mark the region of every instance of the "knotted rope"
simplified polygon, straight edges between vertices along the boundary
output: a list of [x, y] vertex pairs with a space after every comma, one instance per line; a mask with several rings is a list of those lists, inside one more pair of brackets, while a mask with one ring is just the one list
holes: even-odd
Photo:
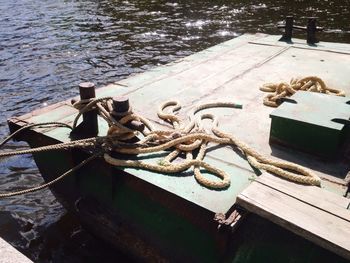
[[279, 99], [289, 97], [299, 90], [306, 91], [322, 93], [339, 96], [346, 96], [344, 91], [328, 87], [322, 79], [318, 77], [314, 76], [309, 76], [300, 79], [296, 79], [292, 78], [290, 83], [283, 82], [279, 83], [268, 83], [263, 85], [260, 89], [261, 91], [273, 93], [267, 95], [264, 99], [263, 103], [267, 106], [273, 107], [277, 107], [281, 103]]
[[[173, 124], [173, 131], [155, 130], [150, 130], [140, 142], [138, 147], [130, 148], [117, 147], [114, 151], [124, 154], [136, 154], [153, 153], [168, 150], [174, 148], [164, 159], [157, 164], [153, 164], [139, 160], [124, 160], [113, 157], [108, 153], [104, 153], [104, 159], [113, 166], [132, 167], [144, 169], [162, 173], [178, 173], [186, 170], [192, 168], [196, 180], [205, 187], [216, 189], [220, 189], [227, 188], [230, 184], [230, 176], [224, 171], [205, 162], [204, 159], [208, 143], [214, 143], [222, 145], [233, 145], [239, 148], [247, 157], [248, 161], [254, 168], [266, 170], [290, 180], [305, 184], [316, 185], [320, 185], [321, 181], [319, 177], [309, 170], [299, 165], [284, 161], [279, 161], [263, 156], [241, 141], [233, 136], [218, 129], [218, 119], [212, 114], [202, 114], [199, 118], [195, 118], [195, 114], [202, 110], [217, 107], [223, 107], [240, 108], [241, 106], [237, 104], [228, 102], [219, 102], [203, 104], [196, 107], [188, 114], [188, 124], [184, 125], [175, 112], [181, 108], [177, 101], [170, 101], [161, 105], [158, 112], [158, 117]], [[204, 130], [201, 120], [210, 118], [212, 121], [211, 134]], [[207, 179], [201, 172], [202, 167], [221, 179], [221, 181]], [[180, 163], [172, 161], [182, 153], [185, 153], [186, 159]], [[164, 109], [171, 106], [170, 113], [165, 113]], [[196, 158], [193, 158], [195, 150], [199, 150]]]
[[[113, 116], [112, 98], [108, 97], [77, 102], [73, 105], [80, 110], [73, 123], [75, 128], [82, 113], [92, 110], [96, 110], [106, 120], [110, 127], [106, 136], [90, 138], [40, 147], [24, 150], [0, 153], [0, 157], [56, 150], [64, 150], [72, 148], [88, 148], [94, 150], [98, 149], [98, 153], [89, 158], [50, 182], [28, 189], [10, 193], [0, 194], [0, 198], [22, 194], [36, 191], [52, 185], [78, 169], [95, 158], [102, 155], [107, 163], [116, 166], [140, 168], [162, 173], [177, 173], [192, 169], [196, 180], [203, 186], [214, 189], [225, 189], [231, 184], [230, 176], [220, 168], [215, 167], [204, 161], [208, 144], [213, 143], [221, 145], [233, 145], [240, 149], [246, 156], [248, 161], [254, 168], [266, 170], [287, 179], [304, 184], [320, 185], [321, 181], [319, 177], [309, 170], [299, 165], [283, 161], [279, 161], [263, 156], [231, 134], [225, 133], [218, 128], [218, 118], [212, 114], [208, 113], [195, 115], [202, 110], [219, 107], [238, 108], [243, 106], [230, 102], [218, 102], [208, 103], [196, 106], [188, 115], [187, 125], [176, 114], [181, 108], [178, 101], [168, 101], [159, 106], [158, 118], [171, 124], [173, 128], [169, 130], [156, 130], [147, 119], [135, 113], [130, 109], [117, 121]], [[160, 162], [153, 164], [138, 160], [125, 160], [112, 157], [110, 153], [112, 151], [124, 154], [139, 154], [160, 152], [170, 150], [169, 154]], [[142, 132], [143, 138], [135, 143], [129, 143], [128, 139], [133, 138], [140, 133], [125, 126], [131, 120], [141, 121], [147, 129]], [[63, 123], [49, 123], [31, 124], [20, 129], [0, 143], [0, 147], [20, 131], [37, 127], [55, 126], [73, 128]], [[210, 180], [202, 174], [201, 169], [205, 169], [221, 180]], [[203, 124], [204, 118], [213, 121], [210, 131], [206, 130]], [[173, 161], [183, 153], [187, 158], [179, 163]], [[168, 112], [164, 111], [168, 108]]]

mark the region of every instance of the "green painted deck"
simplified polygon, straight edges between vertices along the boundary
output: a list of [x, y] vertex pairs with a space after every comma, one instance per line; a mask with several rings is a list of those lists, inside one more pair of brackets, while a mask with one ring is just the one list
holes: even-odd
[[[219, 125], [222, 130], [231, 133], [263, 154], [282, 160], [292, 161], [312, 169], [323, 179], [322, 186], [325, 190], [333, 192], [340, 197], [348, 192], [348, 173], [350, 169], [350, 154], [339, 160], [326, 161], [314, 156], [283, 148], [269, 145], [270, 115], [274, 108], [264, 106], [262, 102], [265, 94], [258, 89], [263, 83], [272, 82], [288, 81], [293, 77], [315, 75], [321, 77], [329, 86], [344, 90], [350, 95], [350, 45], [323, 42], [316, 46], [308, 46], [304, 40], [295, 40], [294, 45], [277, 41], [281, 37], [262, 34], [244, 35], [174, 62], [97, 89], [97, 97], [127, 95], [134, 110], [152, 121], [159, 127], [168, 127], [166, 123], [159, 121], [156, 114], [158, 105], [166, 100], [177, 99], [182, 103], [181, 117], [185, 118], [187, 112], [195, 105], [207, 102], [221, 100], [243, 103], [243, 109], [214, 109], [210, 111], [219, 116]], [[210, 190], [199, 185], [193, 176], [183, 175], [171, 176], [130, 168], [123, 169], [129, 176], [157, 187], [212, 214], [220, 213], [227, 214], [236, 201], [236, 197], [248, 186], [256, 175], [246, 160], [227, 146], [208, 152], [206, 160], [211, 164], [219, 167], [231, 175], [231, 185], [228, 189], [221, 191]], [[27, 123], [35, 123], [49, 121], [58, 121], [71, 123], [78, 112], [66, 101], [10, 120], [10, 125], [21, 126]], [[70, 141], [67, 129], [48, 129], [41, 132], [41, 136], [58, 141]], [[99, 135], [106, 135], [107, 126], [101, 118]]]
[[[167, 65], [156, 68], [150, 71], [130, 77], [97, 90], [97, 97], [125, 95], [129, 97], [134, 110], [155, 122], [159, 123], [156, 114], [158, 105], [168, 99], [178, 99], [183, 107], [182, 112], [186, 113], [191, 107], [199, 103], [218, 100], [229, 100], [243, 103], [243, 110], [221, 109], [212, 110], [220, 117], [220, 126], [224, 130], [232, 133], [262, 153], [281, 159], [289, 160], [314, 169], [322, 177], [328, 179], [324, 183], [324, 187], [328, 187], [332, 190], [344, 193], [347, 189], [345, 178], [350, 169], [349, 164], [343, 161], [333, 162], [324, 162], [310, 156], [272, 148], [268, 143], [270, 123], [269, 115], [274, 109], [262, 105], [262, 99], [266, 94], [260, 91], [258, 87], [267, 82], [287, 81], [296, 76], [317, 75], [324, 79], [330, 86], [345, 90], [350, 95], [350, 75], [346, 69], [350, 69], [350, 45], [330, 43], [323, 43], [318, 47], [310, 47], [301, 40], [292, 45], [277, 41], [279, 36], [259, 35], [245, 35], [226, 42]], [[225, 148], [208, 154], [207, 158], [214, 164], [220, 166], [232, 175], [232, 185], [227, 191], [217, 192], [200, 187], [192, 177], [176, 178], [169, 176], [161, 176], [132, 169], [125, 170], [148, 181], [217, 212], [226, 212], [234, 200], [234, 196], [248, 184], [253, 172], [246, 160], [235, 154], [228, 154], [232, 150]], [[71, 123], [76, 113], [68, 101], [17, 118], [29, 123], [48, 121], [62, 121]], [[44, 134], [60, 141], [69, 141], [68, 133], [58, 129], [44, 132]], [[100, 135], [104, 135], [107, 130], [103, 120], [100, 120]], [[207, 198], [209, 194], [213, 198]], [[332, 184], [329, 180], [337, 183]]]

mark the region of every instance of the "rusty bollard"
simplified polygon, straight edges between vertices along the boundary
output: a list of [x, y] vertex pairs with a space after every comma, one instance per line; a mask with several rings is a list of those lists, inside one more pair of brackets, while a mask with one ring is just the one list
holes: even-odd
[[[96, 136], [98, 133], [98, 121], [97, 117], [98, 113], [97, 109], [93, 109], [93, 110], [83, 113], [83, 120], [71, 133], [72, 136], [82, 138], [86, 138]], [[79, 88], [80, 96], [81, 100], [85, 100], [94, 98], [96, 97], [95, 92], [95, 87], [94, 83], [88, 82], [84, 82], [79, 84]], [[72, 100], [72, 103], [76, 102]]]
[[[127, 97], [123, 96], [118, 96], [120, 97], [114, 97], [113, 100], [113, 110], [111, 114], [117, 121], [121, 120], [124, 116], [126, 116], [131, 109], [130, 105], [129, 100]], [[138, 121], [134, 120], [130, 121], [125, 124], [124, 125], [128, 128], [142, 132], [143, 131], [145, 127], [143, 123]]]

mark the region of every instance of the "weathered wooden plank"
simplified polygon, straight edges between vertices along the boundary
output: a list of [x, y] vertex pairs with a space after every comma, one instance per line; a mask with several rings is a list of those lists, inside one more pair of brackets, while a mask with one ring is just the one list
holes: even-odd
[[77, 113], [77, 111], [73, 106], [72, 107], [68, 101], [63, 101], [65, 102], [61, 102], [50, 105], [43, 108], [40, 108], [16, 118], [29, 123], [36, 123], [52, 121], [59, 121], [64, 118], [75, 114]]
[[[247, 34], [240, 37], [225, 42], [171, 63], [154, 68], [146, 72], [134, 75], [122, 80], [100, 88], [96, 90], [97, 97], [113, 96], [128, 95], [146, 86], [150, 85], [153, 90], [157, 89], [156, 83], [161, 82], [158, 86], [164, 87], [164, 83], [177, 83], [179, 78], [182, 82], [196, 77], [201, 83], [204, 77], [208, 77], [208, 71], [211, 77], [215, 77], [216, 73], [229, 68], [233, 68], [237, 64], [242, 62], [239, 60], [235, 60], [237, 53], [243, 52], [234, 50], [246, 45], [248, 41], [251, 41], [265, 36], [265, 34]], [[21, 116], [22, 119], [32, 123], [47, 121], [47, 116], [51, 117], [51, 121], [59, 121], [63, 118], [76, 114], [76, 110], [70, 105], [69, 101], [65, 101], [48, 106], [34, 111], [28, 114]], [[180, 88], [187, 87], [185, 82]], [[219, 68], [211, 63], [216, 63], [220, 66]], [[201, 75], [194, 74], [199, 71]], [[64, 110], [60, 109], [64, 106]], [[213, 68], [216, 70], [214, 73]], [[57, 113], [51, 111], [57, 111]], [[234, 55], [231, 54], [233, 51]], [[144, 94], [143, 90], [141, 93]]]
[[247, 44], [248, 41], [253, 41], [266, 36], [265, 34], [246, 34], [236, 38], [232, 39], [199, 52], [193, 54], [184, 58], [182, 58], [171, 63], [154, 68], [149, 71], [145, 73], [135, 75], [120, 81], [116, 84], [132, 87], [141, 86], [145, 86], [161, 80], [167, 78], [189, 71], [198, 66], [202, 64], [206, 64], [226, 56], [235, 49]]
[[[177, 99], [181, 98], [181, 103], [183, 106], [190, 105], [206, 98], [211, 94], [214, 94], [218, 88], [228, 83], [232, 83], [233, 80], [240, 77], [249, 71], [259, 66], [280, 53], [285, 49], [279, 48], [263, 48], [258, 46], [253, 49], [247, 45], [235, 49], [224, 57], [193, 68], [190, 70], [169, 78], [152, 83], [140, 89], [133, 90], [124, 94], [131, 97], [135, 108], [153, 109], [154, 105], [158, 105], [166, 100], [173, 99]], [[143, 112], [146, 117], [153, 118], [157, 115], [147, 110]], [[150, 97], [149, 94], [155, 94]]]
[[243, 191], [237, 198], [237, 204], [252, 212], [264, 217], [273, 222], [335, 253], [350, 260], [350, 244], [349, 240], [350, 234], [350, 225], [348, 221], [334, 215], [309, 204], [301, 201], [291, 196], [267, 186], [258, 182], [253, 182], [250, 186]]
[[350, 213], [347, 209], [350, 203], [350, 199], [341, 196], [316, 186], [298, 184], [298, 183], [291, 182], [273, 175], [266, 173], [264, 173], [256, 179], [257, 182], [281, 192], [303, 202], [332, 214], [350, 222]]

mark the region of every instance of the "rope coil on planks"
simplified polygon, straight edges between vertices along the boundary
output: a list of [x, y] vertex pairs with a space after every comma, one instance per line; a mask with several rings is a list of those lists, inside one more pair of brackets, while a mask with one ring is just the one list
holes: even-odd
[[265, 96], [263, 101], [264, 105], [272, 107], [277, 107], [281, 103], [280, 99], [292, 96], [296, 92], [300, 90], [305, 91], [315, 92], [322, 93], [339, 96], [345, 96], [345, 91], [328, 87], [322, 79], [316, 76], [309, 76], [300, 79], [292, 78], [289, 83], [284, 82], [278, 83], [268, 83], [263, 85], [260, 89], [262, 91], [272, 93]]
[[[188, 121], [186, 125], [176, 114], [181, 108], [178, 101], [168, 101], [160, 105], [158, 112], [158, 117], [172, 125], [172, 130], [156, 130], [150, 121], [129, 109], [120, 120], [116, 120], [112, 114], [111, 97], [106, 98], [92, 99], [78, 102], [73, 105], [80, 110], [73, 123], [74, 128], [77, 124], [79, 117], [86, 111], [97, 109], [99, 114], [107, 121], [109, 128], [106, 136], [90, 138], [51, 145], [25, 150], [0, 153], [0, 158], [14, 155], [75, 148], [98, 149], [98, 152], [52, 181], [45, 184], [28, 189], [10, 193], [0, 194], [0, 197], [7, 197], [36, 191], [52, 185], [99, 156], [103, 156], [106, 162], [112, 165], [122, 167], [135, 167], [162, 173], [177, 173], [192, 169], [195, 178], [201, 185], [213, 189], [224, 189], [230, 186], [230, 176], [224, 171], [204, 161], [205, 154], [209, 143], [214, 143], [220, 145], [233, 145], [242, 151], [251, 165], [256, 168], [265, 170], [292, 181], [312, 185], [320, 185], [321, 181], [319, 177], [306, 168], [296, 164], [284, 161], [279, 161], [264, 156], [231, 134], [226, 133], [218, 128], [218, 120], [216, 116], [209, 113], [204, 113], [199, 116], [195, 115], [202, 110], [219, 107], [234, 108], [243, 108], [239, 104], [228, 102], [217, 102], [202, 104], [195, 107], [188, 113]], [[125, 160], [114, 157], [111, 153], [128, 154], [134, 155], [159, 152], [171, 150], [167, 156], [157, 163], [152, 164], [141, 160]], [[147, 129], [141, 132], [142, 137], [137, 143], [128, 143], [128, 139], [141, 135], [140, 133], [125, 126], [129, 120], [136, 120], [142, 122]], [[220, 179], [219, 181], [206, 178], [202, 173], [203, 168]], [[212, 125], [209, 131], [205, 129], [203, 122], [206, 118], [212, 121]], [[30, 129], [36, 126], [44, 126], [49, 123], [27, 125], [20, 130]], [[187, 157], [180, 162], [173, 162], [176, 158], [183, 155]], [[13, 134], [0, 143], [0, 147], [15, 135]], [[66, 124], [57, 123], [50, 123], [54, 125], [70, 127]]]

